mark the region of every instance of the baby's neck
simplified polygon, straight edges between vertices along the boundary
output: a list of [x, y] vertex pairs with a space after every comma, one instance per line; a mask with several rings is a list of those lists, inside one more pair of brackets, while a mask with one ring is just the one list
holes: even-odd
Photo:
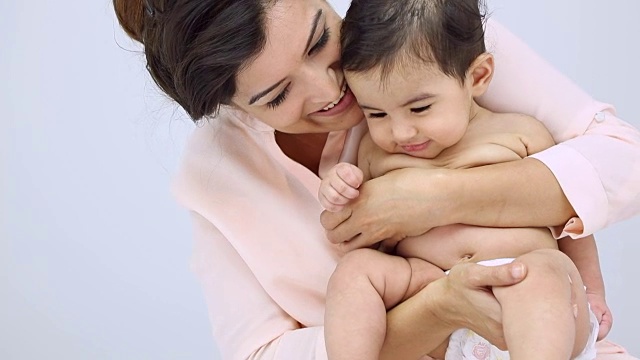
[[469, 127], [475, 126], [475, 125], [483, 122], [483, 119], [486, 119], [490, 117], [494, 114], [492, 111], [480, 106], [477, 102], [473, 101], [472, 106], [470, 113]]

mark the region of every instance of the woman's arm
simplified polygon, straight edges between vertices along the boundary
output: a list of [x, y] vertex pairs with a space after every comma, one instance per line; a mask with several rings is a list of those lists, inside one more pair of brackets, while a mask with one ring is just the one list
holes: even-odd
[[482, 226], [515, 227], [557, 225], [560, 229], [558, 236], [578, 237], [588, 235], [605, 226], [640, 213], [640, 134], [638, 130], [616, 118], [611, 106], [594, 100], [530, 49], [506, 29], [495, 22], [489, 21], [487, 33], [488, 48], [494, 53], [496, 63], [495, 74], [488, 92], [478, 101], [492, 111], [525, 113], [542, 121], [559, 144], [523, 160], [471, 169], [443, 171], [437, 174], [416, 169], [406, 169], [404, 180], [398, 176], [375, 179], [364, 184], [359, 197], [340, 212], [322, 215], [322, 220], [332, 242], [339, 243], [356, 239], [344, 248], [362, 247], [387, 238], [400, 239], [421, 234], [436, 226], [459, 223]]
[[283, 311], [264, 290], [244, 261], [227, 240], [211, 223], [196, 213], [192, 213], [194, 236], [194, 254], [192, 260], [192, 269], [198, 276], [204, 293], [214, 337], [223, 359], [326, 359], [323, 327], [300, 328], [300, 324]]
[[545, 61], [520, 40], [497, 22], [489, 21], [487, 25], [487, 48], [494, 53], [496, 61], [495, 74], [488, 92], [480, 99], [480, 103], [492, 110], [500, 112], [518, 112], [530, 115], [540, 120], [551, 133], [557, 145], [532, 156], [544, 163], [554, 175], [564, 194], [581, 220], [584, 229], [575, 228], [568, 233], [558, 235], [577, 237], [588, 235], [610, 224], [640, 213], [640, 132], [630, 125], [618, 119], [612, 106], [595, 100]]

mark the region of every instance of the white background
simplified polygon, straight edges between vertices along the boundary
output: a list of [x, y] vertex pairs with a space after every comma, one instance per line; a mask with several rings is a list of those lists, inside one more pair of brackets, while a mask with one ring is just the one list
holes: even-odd
[[[187, 134], [193, 126], [180, 110], [156, 90], [147, 76], [139, 49], [118, 30], [109, 0], [63, 0], [0, 1], [0, 308], [0, 359], [217, 359], [217, 351], [211, 339], [206, 311], [198, 284], [188, 265], [191, 248], [190, 231], [186, 213], [173, 202], [168, 185]], [[554, 0], [520, 1], [492, 0], [489, 4], [494, 15], [552, 63], [598, 99], [616, 104], [621, 117], [640, 127], [638, 48], [640, 2], [629, 0]], [[616, 320], [609, 338], [626, 346], [634, 355], [640, 356], [640, 321], [637, 256], [640, 251], [640, 218], [636, 217], [597, 234], [609, 301]], [[348, 1], [334, 1], [342, 14]]]

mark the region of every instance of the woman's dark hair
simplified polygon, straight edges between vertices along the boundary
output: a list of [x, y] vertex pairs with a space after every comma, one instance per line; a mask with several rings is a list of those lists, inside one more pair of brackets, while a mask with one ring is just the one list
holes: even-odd
[[469, 67], [476, 57], [485, 52], [484, 33], [484, 3], [480, 0], [353, 0], [344, 20], [341, 34], [342, 56], [342, 66], [347, 71], [361, 72], [375, 69], [380, 71], [382, 79], [386, 78], [392, 69], [400, 63], [407, 64], [418, 61], [435, 63], [443, 73], [462, 81]]
[[265, 13], [272, 0], [113, 0], [114, 8], [119, 22], [129, 36], [143, 44], [147, 62], [147, 68], [157, 85], [169, 96], [182, 106], [194, 121], [206, 116], [215, 114], [223, 104], [229, 104], [236, 91], [236, 75], [261, 52], [266, 42], [265, 27]]

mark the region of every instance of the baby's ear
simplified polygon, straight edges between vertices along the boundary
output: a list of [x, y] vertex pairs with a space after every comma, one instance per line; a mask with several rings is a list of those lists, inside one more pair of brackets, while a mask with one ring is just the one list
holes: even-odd
[[468, 76], [467, 81], [471, 81], [472, 95], [473, 97], [477, 97], [483, 95], [490, 83], [494, 73], [494, 58], [492, 54], [487, 53], [483, 53], [477, 57], [471, 65], [468, 71]]

